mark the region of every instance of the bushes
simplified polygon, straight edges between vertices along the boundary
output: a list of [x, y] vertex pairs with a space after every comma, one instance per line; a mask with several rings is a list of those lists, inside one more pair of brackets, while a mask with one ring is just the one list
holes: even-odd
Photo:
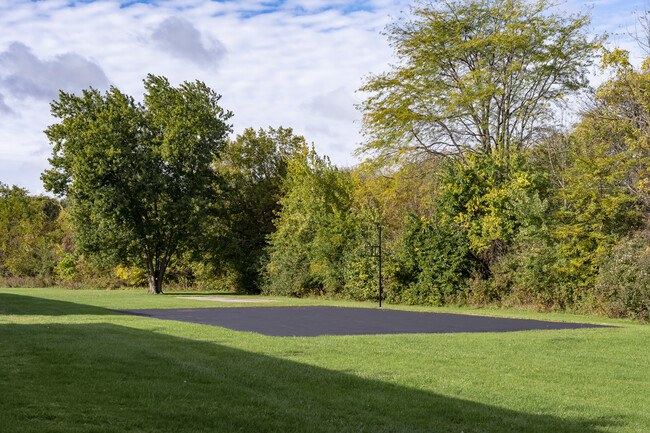
[[650, 320], [650, 231], [646, 230], [619, 242], [601, 268], [595, 287], [595, 295], [605, 313], [611, 316], [634, 318], [644, 320]]
[[478, 263], [471, 255], [468, 243], [460, 230], [453, 226], [442, 224], [434, 219], [419, 218], [412, 214], [406, 217], [405, 229], [400, 241], [397, 255], [399, 268], [396, 273], [397, 284], [402, 288], [399, 294], [399, 300], [404, 303], [415, 304], [441, 305], [454, 299], [467, 289], [469, 277], [477, 270]]
[[521, 305], [534, 306], [543, 310], [560, 310], [571, 309], [583, 303], [581, 298], [585, 292], [585, 273], [575, 272], [576, 261], [561, 255], [561, 246], [553, 244], [548, 245], [538, 242], [529, 242], [516, 245], [492, 267], [492, 279], [486, 283], [492, 296], [488, 301], [494, 301], [510, 305]]

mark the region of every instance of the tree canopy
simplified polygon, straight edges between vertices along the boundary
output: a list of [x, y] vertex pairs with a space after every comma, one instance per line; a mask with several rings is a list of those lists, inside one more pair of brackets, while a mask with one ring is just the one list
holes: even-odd
[[399, 61], [389, 72], [369, 76], [361, 90], [370, 94], [360, 106], [364, 114], [364, 129], [368, 138], [359, 150], [387, 164], [406, 158], [454, 154], [475, 150], [507, 159], [509, 152], [522, 148], [531, 143], [549, 122], [553, 102], [564, 100], [566, 96], [587, 86], [586, 71], [602, 38], [587, 35], [589, 20], [587, 15], [566, 16], [549, 12], [549, 0], [445, 0], [437, 2], [420, 2], [411, 8], [410, 15], [394, 22], [386, 28], [389, 39]]
[[226, 123], [232, 114], [218, 106], [220, 96], [199, 81], [173, 87], [166, 78], [150, 75], [144, 81], [144, 100], [141, 104], [113, 87], [104, 94], [94, 89], [84, 90], [81, 96], [60, 92], [59, 99], [51, 104], [52, 114], [61, 121], [48, 127], [46, 134], [54, 148], [50, 162], [52, 168], [43, 173], [42, 178], [47, 190], [67, 197], [70, 202], [76, 245], [79, 251], [107, 263], [141, 263], [148, 271], [150, 293], [162, 293], [163, 276], [173, 256], [201, 245], [197, 240], [219, 208], [218, 178], [212, 164], [225, 145], [230, 126]]
[[[646, 269], [650, 254], [650, 59], [636, 69], [623, 49], [596, 50], [604, 37], [587, 35], [588, 16], [557, 14], [547, 0], [443, 0], [437, 3], [417, 2], [409, 15], [389, 26], [387, 33], [399, 60], [390, 72], [369, 77], [363, 89], [369, 96], [362, 105], [366, 140], [358, 150], [369, 157], [356, 167], [338, 168], [289, 128], [245, 129], [239, 136], [228, 138], [230, 113], [219, 107], [219, 96], [199, 81], [174, 87], [163, 77], [147, 76], [142, 103], [114, 88], [103, 94], [91, 88], [80, 95], [61, 93], [51, 110], [59, 120], [45, 131], [53, 146], [52, 167], [42, 175], [47, 189], [67, 198], [63, 201], [29, 195], [25, 190], [0, 184], [0, 284], [19, 284], [23, 281], [110, 287], [146, 285], [152, 293], [161, 293], [163, 277], [171, 287], [237, 291], [296, 296], [325, 295], [361, 300], [376, 299], [378, 263], [363, 246], [376, 244], [377, 225], [382, 226], [382, 295], [386, 303], [504, 305], [601, 313], [650, 320], [650, 278]], [[602, 68], [613, 72], [594, 93], [589, 89], [573, 126], [553, 124], [554, 103], [566, 101], [586, 86], [585, 74], [595, 55], [602, 53]]]

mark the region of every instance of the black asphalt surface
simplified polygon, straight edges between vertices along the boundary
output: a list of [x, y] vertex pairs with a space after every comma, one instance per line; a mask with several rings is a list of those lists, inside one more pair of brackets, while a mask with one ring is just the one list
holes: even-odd
[[422, 312], [368, 308], [351, 308], [320, 306], [305, 306], [303, 307], [240, 307], [216, 308], [152, 309], [114, 310], [121, 313], [154, 318], [217, 326], [239, 331], [253, 332], [269, 336], [286, 336], [305, 337], [327, 335], [360, 335], [383, 334], [507, 332], [535, 330], [551, 330], [606, 327], [608, 326], [577, 323], [559, 322], [441, 313]]

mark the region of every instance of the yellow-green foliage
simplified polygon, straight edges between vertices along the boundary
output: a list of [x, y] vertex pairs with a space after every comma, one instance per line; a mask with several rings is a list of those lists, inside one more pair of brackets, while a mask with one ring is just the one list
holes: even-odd
[[65, 223], [60, 203], [56, 200], [43, 196], [30, 196], [26, 190], [15, 186], [11, 187], [0, 182], [0, 276], [26, 277], [47, 276], [52, 276], [65, 236]]
[[209, 247], [208, 259], [213, 265], [213, 278], [208, 277], [207, 282], [218, 276], [222, 281], [214, 281], [217, 284], [251, 292], [259, 292], [259, 274], [262, 264], [266, 259], [267, 238], [275, 229], [273, 221], [280, 209], [279, 200], [283, 194], [282, 187], [287, 174], [287, 166], [294, 153], [299, 152], [307, 146], [304, 138], [293, 134], [292, 128], [281, 128], [255, 129], [249, 128], [229, 141], [223, 153], [215, 163], [217, 170], [224, 175], [226, 186], [225, 212], [227, 216], [222, 223], [211, 228], [215, 242]]
[[396, 286], [393, 290], [396, 294], [396, 301], [409, 304], [442, 305], [464, 296], [471, 274], [478, 269], [478, 262], [472, 255], [463, 231], [458, 229], [455, 225], [432, 218], [418, 217], [412, 213], [405, 218], [403, 232], [399, 240], [397, 255]]
[[471, 249], [478, 255], [499, 244], [509, 244], [522, 228], [541, 225], [546, 211], [546, 202], [539, 197], [545, 185], [544, 177], [528, 168], [525, 156], [513, 156], [508, 163], [500, 162], [490, 155], [467, 154], [464, 159], [450, 159], [445, 166], [445, 173], [442, 177], [437, 204], [437, 212], [442, 223], [453, 224], [465, 233]]
[[147, 275], [146, 271], [141, 268], [134, 265], [129, 266], [121, 265], [117, 265], [113, 271], [116, 277], [123, 281], [128, 285], [133, 287], [138, 286], [142, 286], [147, 284]]
[[443, 160], [434, 158], [418, 160], [404, 160], [399, 164], [389, 167], [382, 167], [372, 160], [367, 160], [356, 167], [353, 174], [356, 179], [355, 204], [357, 211], [366, 208], [376, 210], [375, 221], [381, 221], [384, 228], [384, 234], [392, 235], [399, 230], [404, 221], [404, 216], [409, 212], [430, 216], [433, 212], [433, 202], [438, 189], [436, 177]]
[[489, 1], [483, 0], [450, 0], [437, 2], [417, 2], [406, 16], [389, 25], [387, 29], [389, 40], [398, 60], [390, 72], [369, 76], [362, 90], [370, 95], [362, 104], [364, 128], [367, 138], [359, 150], [384, 165], [415, 157], [437, 157], [477, 148], [486, 153], [494, 153], [507, 159], [508, 155], [534, 142], [542, 129], [552, 118], [552, 104], [587, 85], [586, 72], [602, 39], [588, 35], [589, 19], [587, 15], [563, 15], [550, 12], [553, 3], [547, 0], [528, 1], [524, 0]]
[[[618, 239], [642, 225], [650, 208], [648, 177], [650, 162], [650, 71], [645, 63], [643, 69], [637, 71], [632, 68], [621, 53], [605, 57], [607, 65], [615, 62], [618, 66], [615, 76], [599, 88], [592, 107], [583, 117], [560, 150], [547, 148], [550, 159], [564, 159], [564, 165], [555, 180], [558, 188], [556, 221], [552, 235], [562, 243], [562, 255], [569, 259], [567, 265], [572, 273], [579, 274], [585, 287], [593, 287], [599, 266]], [[558, 151], [564, 154], [558, 158]]]
[[275, 222], [276, 230], [269, 238], [269, 258], [264, 271], [265, 275], [264, 292], [269, 293], [301, 295], [312, 293], [333, 293], [339, 291], [343, 284], [343, 265], [341, 261], [346, 251], [354, 247], [356, 218], [351, 212], [354, 180], [349, 170], [340, 169], [331, 164], [327, 158], [319, 157], [314, 150], [306, 147], [300, 153], [296, 153], [289, 164], [284, 196], [280, 199], [281, 209]]

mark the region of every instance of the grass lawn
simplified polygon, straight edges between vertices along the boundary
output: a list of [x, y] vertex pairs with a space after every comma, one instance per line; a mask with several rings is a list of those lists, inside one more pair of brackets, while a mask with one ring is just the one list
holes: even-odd
[[650, 432], [650, 326], [633, 322], [564, 314], [544, 314], [502, 310], [416, 308], [422, 310], [485, 314], [538, 319], [613, 324], [616, 328], [483, 334], [429, 334], [285, 338], [238, 332], [215, 327], [116, 314], [108, 309], [237, 306], [314, 305], [375, 306], [350, 302], [286, 299], [273, 304], [227, 304], [147, 295], [142, 291], [110, 291], [0, 288], [0, 432], [348, 432]]

